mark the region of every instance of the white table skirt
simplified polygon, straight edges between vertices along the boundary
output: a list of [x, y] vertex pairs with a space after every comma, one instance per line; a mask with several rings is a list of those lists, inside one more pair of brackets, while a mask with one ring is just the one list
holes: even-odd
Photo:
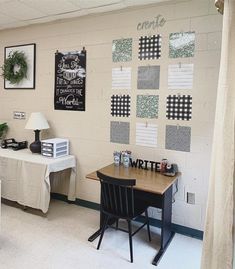
[[51, 172], [56, 172], [71, 168], [70, 180], [69, 184], [68, 199], [72, 201], [76, 199], [76, 161], [75, 157], [71, 155], [55, 159], [44, 157], [38, 154], [33, 154], [27, 149], [18, 151], [14, 151], [10, 149], [0, 149], [0, 179], [2, 182], [2, 192], [1, 196], [6, 199], [18, 202], [20, 204], [34, 208], [40, 209], [45, 213], [48, 211], [50, 199], [50, 192], [51, 188], [49, 176]]

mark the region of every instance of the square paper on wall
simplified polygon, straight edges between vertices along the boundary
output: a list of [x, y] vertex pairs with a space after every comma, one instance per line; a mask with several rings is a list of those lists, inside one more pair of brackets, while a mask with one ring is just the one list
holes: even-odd
[[120, 89], [127, 90], [131, 89], [131, 67], [120, 67], [118, 68], [112, 68], [112, 89]]
[[168, 66], [168, 89], [173, 90], [183, 90], [192, 89], [193, 87], [193, 75], [194, 65], [192, 64], [174, 64]]
[[169, 37], [169, 57], [172, 58], [179, 58], [192, 57], [194, 56], [195, 44], [195, 32], [180, 32], [176, 33], [171, 33]]
[[114, 116], [125, 117], [129, 117], [130, 115], [130, 95], [112, 95], [111, 98], [111, 115]]
[[156, 124], [142, 123], [136, 123], [136, 145], [150, 147], [157, 147], [157, 126]]
[[126, 38], [128, 39], [123, 39], [113, 40], [112, 50], [112, 54], [113, 62], [122, 62], [131, 61], [132, 59], [132, 38]]
[[161, 35], [154, 35], [150, 36], [141, 36], [139, 39], [139, 60], [146, 60], [159, 59], [161, 56]]
[[139, 118], [157, 118], [158, 116], [159, 97], [158, 95], [137, 95], [137, 99], [136, 116]]
[[138, 69], [138, 75], [137, 88], [140, 89], [159, 89], [160, 73], [160, 66], [139, 66]]
[[169, 95], [167, 98], [167, 109], [166, 113], [167, 119], [176, 120], [187, 120], [187, 121], [191, 120], [192, 116], [192, 96], [188, 95]]
[[166, 128], [165, 147], [166, 149], [171, 150], [179, 151], [190, 152], [191, 136], [191, 129], [190, 127], [180, 126], [167, 125]]
[[130, 124], [129, 122], [125, 122], [111, 121], [110, 126], [110, 142], [115, 143], [125, 144], [129, 144], [130, 130]]

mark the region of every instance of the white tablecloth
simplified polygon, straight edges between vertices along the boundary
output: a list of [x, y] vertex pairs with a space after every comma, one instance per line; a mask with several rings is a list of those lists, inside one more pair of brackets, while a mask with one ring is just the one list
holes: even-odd
[[71, 168], [68, 196], [69, 200], [76, 200], [76, 161], [75, 157], [71, 155], [55, 159], [44, 157], [38, 154], [32, 154], [28, 149], [16, 151], [9, 149], [0, 149], [0, 179], [2, 182], [2, 196], [3, 198], [18, 202], [20, 204], [34, 208], [40, 209], [45, 213], [48, 211], [50, 199], [50, 192], [51, 188], [49, 176], [51, 172], [57, 172], [69, 168]]

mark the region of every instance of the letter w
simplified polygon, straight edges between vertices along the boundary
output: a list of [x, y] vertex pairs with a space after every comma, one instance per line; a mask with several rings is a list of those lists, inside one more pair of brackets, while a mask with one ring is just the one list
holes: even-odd
[[136, 161], [133, 161], [131, 157], [130, 159], [131, 167], [133, 167], [137, 168], [137, 167], [139, 160], [140, 159], [136, 159]]

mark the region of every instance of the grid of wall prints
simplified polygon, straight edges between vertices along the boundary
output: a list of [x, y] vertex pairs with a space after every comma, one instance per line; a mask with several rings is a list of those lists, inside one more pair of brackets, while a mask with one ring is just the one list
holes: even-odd
[[[136, 83], [131, 82], [131, 74], [132, 70], [131, 65], [123, 67], [115, 65], [112, 70], [112, 88], [114, 91], [123, 90], [121, 94], [114, 93], [111, 97], [111, 116], [131, 118], [131, 100], [130, 91], [127, 95], [127, 90], [136, 85], [136, 104], [136, 115], [132, 115], [145, 122], [136, 123], [135, 130], [136, 130], [135, 143], [140, 146], [157, 147], [157, 132], [160, 128], [165, 130], [165, 149], [177, 151], [181, 151], [190, 152], [191, 144], [191, 126], [180, 126], [179, 121], [189, 121], [192, 117], [192, 96], [190, 92], [193, 88], [193, 83], [194, 67], [193, 63], [184, 60], [185, 58], [194, 57], [195, 45], [195, 32], [187, 32], [169, 33], [169, 47], [162, 47], [162, 36], [158, 33], [151, 35], [143, 35], [138, 38], [138, 48], [135, 48], [136, 53], [133, 54], [133, 45], [137, 43], [132, 37], [113, 40], [112, 51], [112, 55], [113, 63], [130, 62], [136, 54], [138, 49], [138, 59], [142, 63], [138, 66]], [[158, 62], [162, 54], [162, 51], [169, 49], [169, 59], [179, 58], [179, 64], [174, 61], [168, 65], [168, 77], [164, 84], [168, 86], [165, 102], [166, 111], [165, 126], [156, 125], [158, 117], [164, 113], [164, 111], [158, 111], [159, 102], [164, 100], [159, 93], [157, 95], [153, 94], [153, 90], [161, 90], [160, 72], [161, 68]], [[133, 143], [130, 139], [130, 122], [122, 122], [118, 121], [111, 121], [110, 128], [110, 142], [125, 144]], [[188, 94], [181, 92], [187, 90]], [[173, 125], [176, 119], [177, 124]]]

